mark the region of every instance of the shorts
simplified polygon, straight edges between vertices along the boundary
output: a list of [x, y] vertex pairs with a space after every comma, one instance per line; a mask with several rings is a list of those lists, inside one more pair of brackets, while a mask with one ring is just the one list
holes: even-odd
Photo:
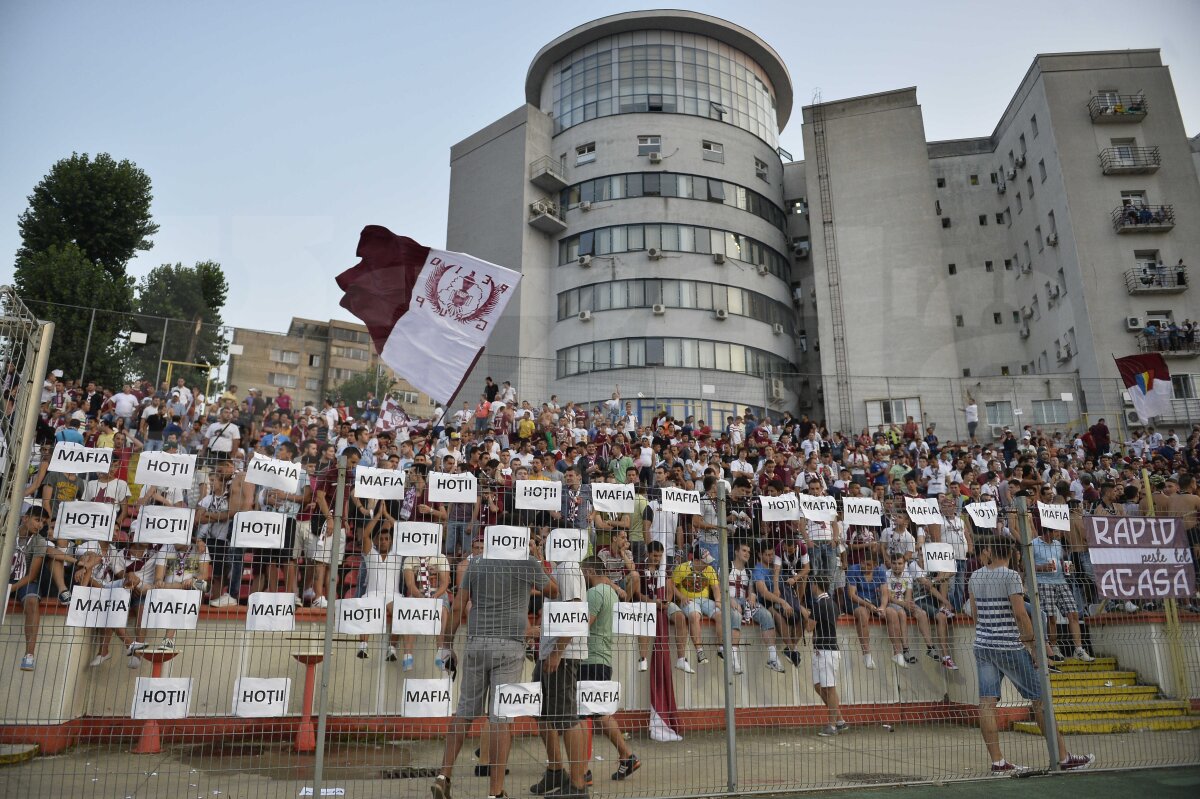
[[[304, 540], [304, 556], [306, 560], [328, 565], [332, 558], [332, 551], [333, 537], [320, 534], [311, 533], [311, 521], [309, 521], [309, 532], [305, 533], [299, 526], [304, 523], [298, 523], [298, 528]], [[323, 533], [328, 523], [323, 521], [319, 529]]]
[[925, 612], [931, 621], [934, 619], [940, 610], [940, 606], [932, 596], [923, 596], [914, 599], [914, 604]]
[[[775, 626], [774, 619], [769, 610], [761, 605], [756, 605], [751, 614], [751, 620], [755, 622], [762, 630], [773, 630]], [[736, 603], [740, 607], [740, 611], [733, 613], [731, 617], [732, 629], [739, 630], [742, 625], [744, 613], [746, 606], [746, 600], [737, 600]]]
[[812, 669], [814, 685], [824, 688], [833, 688], [837, 686], [837, 680], [840, 664], [841, 654], [840, 650], [823, 650], [819, 649], [813, 651]]
[[469, 638], [463, 660], [458, 706], [454, 716], [465, 719], [473, 719], [487, 713], [493, 722], [502, 723], [510, 720], [500, 718], [489, 712], [491, 705], [491, 697], [494, 687], [498, 685], [520, 682], [523, 675], [525, 650], [523, 642], [514, 640], [488, 637]]
[[1070, 586], [1065, 584], [1041, 584], [1037, 585], [1039, 603], [1041, 611], [1048, 615], [1053, 612], [1066, 616], [1079, 612]]
[[698, 598], [685, 602], [681, 610], [689, 616], [693, 613], [697, 613], [704, 618], [711, 619], [720, 611], [714, 600], [707, 598]]
[[554, 673], [546, 673], [544, 669], [545, 661], [539, 661], [535, 670], [535, 679], [541, 682], [542, 690], [541, 714], [539, 722], [542, 726], [561, 732], [572, 728], [579, 723], [577, 691], [579, 660], [563, 658]]
[[1023, 698], [1037, 702], [1041, 697], [1041, 688], [1038, 676], [1030, 655], [1025, 649], [1013, 649], [1005, 650], [974, 647], [980, 699], [987, 697], [996, 698], [1001, 697], [1001, 679], [1006, 676]]
[[256, 564], [267, 566], [273, 565], [282, 566], [291, 562], [294, 558], [295, 543], [296, 539], [297, 523], [294, 517], [289, 516], [285, 518], [283, 542], [282, 547], [277, 549], [264, 549], [257, 552], [255, 558]]
[[611, 665], [600, 664], [580, 663], [578, 673], [578, 681], [611, 681], [613, 669]]

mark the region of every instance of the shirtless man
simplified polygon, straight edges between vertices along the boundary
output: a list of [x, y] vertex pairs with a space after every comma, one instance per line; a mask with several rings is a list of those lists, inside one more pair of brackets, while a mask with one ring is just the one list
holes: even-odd
[[[1174, 482], [1169, 480], [1164, 491], [1160, 513], [1179, 517], [1192, 550], [1194, 569], [1200, 564], [1200, 490], [1193, 475], [1181, 474], [1176, 482], [1177, 489], [1170, 489]], [[1200, 612], [1200, 597], [1194, 597], [1184, 608], [1191, 612]]]

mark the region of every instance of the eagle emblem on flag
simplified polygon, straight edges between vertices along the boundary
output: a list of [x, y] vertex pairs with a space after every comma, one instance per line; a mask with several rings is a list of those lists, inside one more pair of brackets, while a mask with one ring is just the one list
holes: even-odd
[[432, 269], [427, 278], [422, 297], [417, 301], [423, 305], [427, 302], [438, 315], [465, 325], [474, 324], [478, 330], [485, 330], [490, 322], [488, 318], [510, 286], [493, 281], [491, 275], [484, 274], [480, 279], [475, 271], [434, 258], [431, 262]]

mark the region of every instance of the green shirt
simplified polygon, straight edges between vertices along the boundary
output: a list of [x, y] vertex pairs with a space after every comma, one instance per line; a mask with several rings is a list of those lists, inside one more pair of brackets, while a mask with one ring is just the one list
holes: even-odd
[[598, 664], [612, 667], [613, 617], [618, 598], [612, 586], [603, 582], [588, 589], [587, 598], [589, 613], [594, 619], [591, 625], [588, 640], [588, 656], [583, 662], [587, 664]]

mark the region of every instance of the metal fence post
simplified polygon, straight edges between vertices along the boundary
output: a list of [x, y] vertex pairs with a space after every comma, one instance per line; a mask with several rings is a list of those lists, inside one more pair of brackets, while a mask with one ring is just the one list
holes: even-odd
[[328, 604], [325, 622], [318, 715], [318, 719], [313, 782], [313, 796], [321, 797], [328, 712], [327, 697], [331, 662], [333, 630], [336, 625], [338, 579], [344, 536], [342, 532], [346, 479], [346, 459], [344, 455], [338, 458], [338, 476], [334, 512], [332, 549], [328, 571], [326, 593]]
[[1049, 675], [1045, 625], [1040, 606], [1034, 569], [1031, 532], [1025, 497], [1017, 497], [1015, 501], [1025, 582], [1032, 609], [1032, 619], [1043, 710], [1043, 734], [1046, 740], [1051, 770], [1058, 771], [1061, 754], [1058, 750], [1057, 725], [1053, 703], [1052, 684]]
[[91, 312], [91, 317], [82, 360], [79, 382], [81, 385], [85, 385], [84, 381], [86, 376], [86, 366], [90, 350], [90, 345], [93, 331], [96, 312], [94, 307]]
[[169, 319], [164, 319], [164, 327], [162, 341], [160, 345], [160, 353], [156, 369], [156, 375], [154, 387], [156, 391], [158, 389], [161, 376], [161, 369], [163, 361], [165, 357], [165, 348], [168, 332]]
[[732, 639], [732, 615], [735, 611], [729, 598], [727, 586], [730, 565], [729, 560], [728, 533], [726, 518], [726, 497], [725, 482], [717, 481], [717, 511], [719, 526], [719, 561], [720, 567], [719, 590], [723, 592], [720, 605], [723, 610], [721, 614], [721, 631], [723, 651], [724, 693], [727, 758], [727, 791], [735, 794], [738, 785], [736, 739], [735, 692]]

